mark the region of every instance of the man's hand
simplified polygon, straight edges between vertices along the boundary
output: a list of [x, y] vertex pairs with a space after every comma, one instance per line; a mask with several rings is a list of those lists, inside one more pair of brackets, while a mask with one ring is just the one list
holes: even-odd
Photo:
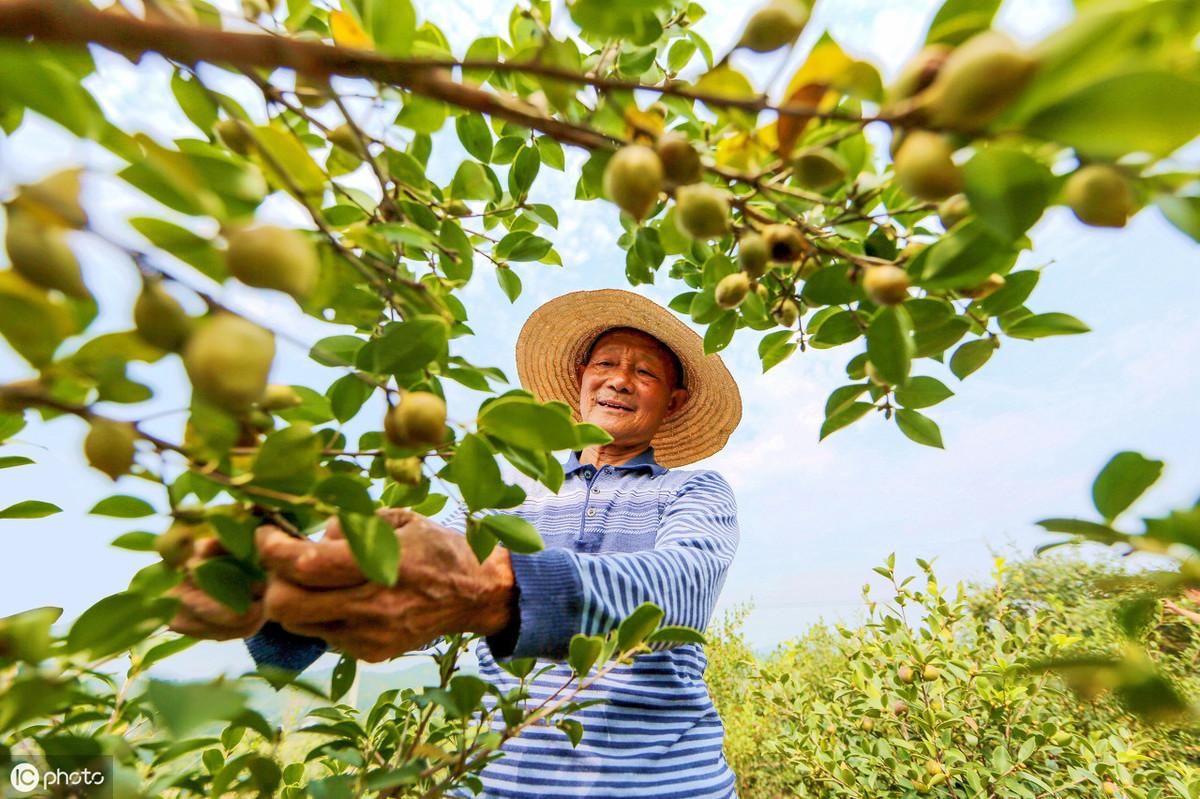
[[261, 598], [264, 586], [256, 585], [255, 600], [247, 612], [240, 614], [214, 599], [195, 585], [190, 576], [191, 569], [208, 559], [228, 554], [216, 538], [205, 538], [196, 542], [194, 552], [185, 565], [186, 572], [183, 582], [171, 589], [168, 595], [180, 599], [181, 605], [169, 627], [173, 631], [199, 639], [224, 640], [249, 637], [261, 628], [265, 620]]
[[392, 588], [368, 581], [358, 567], [336, 518], [329, 520], [324, 539], [316, 542], [294, 538], [271, 525], [258, 528], [257, 543], [262, 564], [270, 576], [263, 601], [266, 617], [299, 634], [322, 638], [334, 649], [369, 662], [379, 662], [420, 648], [441, 635], [462, 632], [496, 634], [508, 625], [514, 580], [507, 550], [499, 548], [481, 565], [462, 536], [408, 510], [392, 509], [380, 513], [395, 528], [402, 552], [397, 583]]

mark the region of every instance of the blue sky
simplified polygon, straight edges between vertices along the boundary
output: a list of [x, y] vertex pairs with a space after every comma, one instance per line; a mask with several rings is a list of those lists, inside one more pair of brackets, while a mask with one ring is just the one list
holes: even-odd
[[[861, 586], [890, 551], [908, 565], [914, 557], [936, 558], [943, 582], [985, 577], [994, 554], [1026, 553], [1048, 539], [1031, 523], [1046, 516], [1089, 514], [1091, 478], [1113, 452], [1131, 448], [1168, 461], [1168, 472], [1139, 507], [1150, 514], [1194, 501], [1200, 490], [1200, 442], [1193, 408], [1200, 383], [1200, 322], [1193, 312], [1200, 293], [1200, 248], [1148, 209], [1121, 232], [1087, 228], [1056, 207], [1035, 227], [1024, 267], [1046, 267], [1030, 307], [1037, 311], [1068, 311], [1091, 325], [1092, 334], [1033, 342], [1007, 341], [989, 364], [962, 384], [933, 362], [922, 362], [921, 371], [944, 380], [958, 395], [929, 412], [942, 427], [946, 451], [919, 447], [874, 415], [818, 444], [825, 398], [843, 379], [849, 348], [801, 353], [763, 376], [755, 353], [760, 334], [744, 331], [722, 355], [741, 385], [745, 418], [725, 450], [699, 466], [720, 470], [735, 487], [743, 539], [717, 610], [753, 602], [746, 630], [755, 645], [765, 647], [800, 633], [817, 619], [852, 621], [859, 615]], [[0, 521], [0, 616], [45, 604], [64, 606], [69, 620], [103, 596], [122, 589], [147, 557], [107, 547], [113, 537], [132, 529], [162, 530], [163, 520], [124, 522], [86, 515], [93, 503], [115, 491], [109, 480], [81, 462], [82, 422], [67, 419], [29, 426], [3, 454], [29, 454], [38, 464], [0, 472], [0, 507], [27, 498], [54, 500], [65, 512], [37, 521]], [[567, 175], [544, 169], [531, 199], [556, 206], [563, 224], [550, 234], [566, 266], [520, 265], [525, 292], [511, 305], [481, 263], [463, 295], [478, 337], [462, 341], [461, 353], [479, 363], [498, 365], [515, 379], [512, 346], [522, 322], [541, 302], [571, 290], [626, 286], [615, 206], [571, 200], [583, 153], [569, 149]], [[124, 241], [137, 241], [121, 220], [147, 211], [145, 201], [105, 173], [117, 166], [110, 155], [33, 119], [15, 137], [0, 142], [0, 192], [69, 164], [89, 167], [84, 200], [100, 228]], [[821, 3], [806, 41], [825, 24], [844, 47], [893, 73], [916, 47], [936, 2], [841, 0]], [[165, 69], [151, 58], [135, 69], [111, 56], [102, 56], [103, 80], [89, 84], [115, 122], [162, 137], [196, 135], [170, 99]], [[79, 237], [77, 251], [105, 308], [97, 330], [126, 329], [137, 277], [130, 264], [96, 241]], [[215, 290], [246, 313], [307, 343], [336, 331], [300, 315], [287, 297], [231, 287]], [[461, 54], [467, 41], [506, 25], [507, 3], [457, 0], [423, 13], [440, 24]], [[154, 429], [177, 439], [187, 388], [177, 358], [136, 373], [163, 390], [146, 413], [164, 412]], [[1022, 40], [1035, 39], [1067, 18], [1070, 3], [1006, 2], [998, 23]], [[203, 645], [163, 665], [171, 672], [195, 676], [249, 665], [237, 643]], [[308, 363], [303, 348], [281, 342], [273, 380], [325, 387], [341, 373]], [[719, 54], [735, 37], [747, 12], [742, 4], [716, 3], [700, 27]], [[452, 135], [434, 151], [433, 178], [446, 182], [459, 155]], [[468, 422], [481, 395], [463, 390], [451, 394], [451, 419]], [[27, 375], [27, 366], [0, 345], [0, 382]], [[264, 218], [303, 222], [289, 201], [272, 199], [262, 209]], [[779, 63], [768, 56], [734, 61], [760, 77], [772, 75]], [[151, 485], [127, 476], [114, 489], [161, 501]], [[662, 282], [639, 290], [664, 303], [682, 288]]]

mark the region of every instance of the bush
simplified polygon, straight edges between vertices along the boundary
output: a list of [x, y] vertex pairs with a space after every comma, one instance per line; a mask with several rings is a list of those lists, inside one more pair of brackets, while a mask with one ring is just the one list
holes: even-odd
[[[892, 597], [875, 602], [866, 591], [867, 616], [860, 628], [820, 625], [757, 659], [739, 629], [748, 609], [738, 609], [710, 637], [710, 686], [727, 729], [726, 753], [738, 777], [741, 797], [896, 797], [922, 794], [951, 797], [1091, 797], [1114, 794], [1132, 799], [1196, 796], [1200, 789], [1200, 737], [1195, 728], [1141, 723], [1114, 692], [1084, 698], [1070, 689], [1070, 677], [1037, 668], [1044, 662], [1083, 655], [1120, 656], [1129, 645], [1116, 616], [1124, 597], [1098, 589], [1122, 575], [1115, 565], [1046, 557], [1008, 566], [999, 558], [993, 582], [948, 590], [939, 584], [931, 565], [919, 560], [920, 574], [902, 579], [895, 574], [893, 560], [878, 571], [892, 581]], [[1144, 631], [1147, 654], [1187, 699], [1200, 698], [1200, 683], [1191, 664], [1200, 656], [1200, 642], [1184, 623], [1157, 615]]]

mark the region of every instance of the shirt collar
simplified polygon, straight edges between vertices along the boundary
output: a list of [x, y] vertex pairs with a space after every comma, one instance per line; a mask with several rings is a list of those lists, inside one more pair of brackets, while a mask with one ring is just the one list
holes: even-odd
[[[668, 471], [666, 467], [659, 465], [655, 459], [653, 447], [648, 447], [646, 450], [623, 464], [611, 467], [616, 471], [648, 470], [655, 477]], [[563, 467], [565, 475], [570, 475], [586, 467], [579, 459], [580, 452], [572, 451]]]

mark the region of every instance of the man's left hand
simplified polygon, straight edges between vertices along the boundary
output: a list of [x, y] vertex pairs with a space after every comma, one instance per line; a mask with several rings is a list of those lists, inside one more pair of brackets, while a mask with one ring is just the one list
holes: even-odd
[[508, 625], [514, 580], [507, 550], [499, 547], [480, 565], [463, 536], [408, 510], [388, 509], [379, 514], [395, 527], [401, 552], [398, 580], [392, 588], [368, 580], [357, 565], [336, 517], [329, 520], [324, 539], [317, 541], [295, 538], [268, 524], [257, 529], [258, 551], [269, 578], [263, 599], [266, 617], [295, 633], [321, 638], [336, 650], [369, 662], [383, 661], [420, 648], [441, 635], [464, 632], [494, 635]]

